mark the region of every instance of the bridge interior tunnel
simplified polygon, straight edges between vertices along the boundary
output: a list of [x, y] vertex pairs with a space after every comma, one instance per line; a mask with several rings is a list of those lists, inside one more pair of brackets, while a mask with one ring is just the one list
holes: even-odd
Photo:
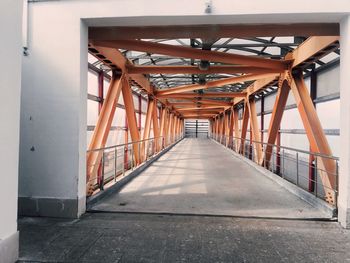
[[[267, 0], [253, 12], [251, 0], [233, 6], [227, 1], [212, 1], [203, 11], [203, 0], [168, 2], [154, 0], [155, 6], [140, 0], [122, 2], [105, 0], [95, 1], [74, 1], [4, 1], [7, 13], [0, 17], [0, 33], [5, 36], [1, 56], [4, 60], [0, 67], [4, 101], [1, 105], [1, 179], [6, 185], [0, 195], [0, 201], [5, 211], [0, 228], [0, 256], [6, 255], [5, 263], [17, 258], [19, 234], [16, 219], [40, 217], [68, 220], [82, 218], [95, 212], [204, 215], [228, 217], [254, 217], [294, 219], [324, 219], [337, 221], [345, 228], [350, 228], [350, 117], [349, 91], [350, 74], [350, 6], [343, 1], [335, 0], [331, 8], [299, 0], [281, 5], [274, 0]], [[184, 5], [192, 7], [184, 11]], [[90, 245], [95, 241], [86, 240]]]
[[[138, 167], [185, 137], [213, 140], [275, 175], [309, 194], [306, 200], [315, 199], [334, 212], [337, 208], [339, 160], [336, 156], [339, 152], [339, 86], [326, 80], [338, 78], [339, 71], [340, 49], [339, 39], [336, 27], [328, 26], [327, 36], [314, 28], [314, 35], [295, 29], [295, 36], [275, 29], [275, 35], [258, 36], [250, 26], [238, 29], [233, 26], [221, 26], [216, 32], [209, 34], [210, 27], [174, 27], [172, 33], [159, 28], [126, 29], [122, 27], [89, 28], [89, 57], [88, 110], [87, 193], [88, 201], [124, 179], [126, 172], [131, 173]], [[188, 152], [172, 150], [154, 164], [135, 181], [149, 179], [159, 187], [157, 177], [162, 183], [164, 171], [156, 168], [158, 164], [165, 165], [175, 159], [186, 159], [200, 162], [196, 156], [203, 157], [202, 163], [215, 170], [201, 170], [204, 180], [211, 179], [214, 186], [216, 181], [215, 171], [220, 171], [221, 167], [228, 169], [222, 175], [238, 179], [244, 174], [249, 178], [249, 171], [245, 174], [243, 170], [235, 175], [234, 160], [222, 162], [214, 155], [207, 157], [205, 152], [210, 151], [210, 143], [206, 148], [199, 139], [197, 143], [188, 140], [179, 144], [176, 149], [189, 147]], [[118, 195], [108, 201], [112, 209], [143, 210], [146, 198], [142, 195], [130, 200], [135, 206], [119, 206], [130, 201], [120, 201]], [[177, 211], [170, 207], [164, 209], [155, 199], [151, 211]], [[174, 203], [189, 203], [194, 200], [184, 194], [183, 200]], [[185, 162], [188, 170], [188, 179], [191, 180], [191, 162]], [[132, 181], [120, 194], [136, 187]], [[275, 217], [289, 214], [276, 208]], [[226, 198], [216, 191], [217, 204], [221, 203], [220, 198]], [[237, 37], [228, 37], [228, 30], [235, 31]], [[242, 187], [246, 193], [250, 193], [249, 184]], [[269, 190], [261, 187], [260, 192], [268, 195]], [[257, 209], [263, 205], [249, 200]], [[288, 200], [286, 191], [285, 196], [275, 198]], [[95, 207], [109, 207], [106, 203]], [[248, 211], [247, 215], [260, 215]], [[161, 193], [160, 200], [167, 200]], [[190, 213], [189, 208], [180, 211]], [[177, 180], [176, 175], [167, 174]], [[208, 202], [210, 207], [216, 204]], [[176, 196], [181, 196], [182, 190]], [[180, 165], [179, 169], [186, 169]]]

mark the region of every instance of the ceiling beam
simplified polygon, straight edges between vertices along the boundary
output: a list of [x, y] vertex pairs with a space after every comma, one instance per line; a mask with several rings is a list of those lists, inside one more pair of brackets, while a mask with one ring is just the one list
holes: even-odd
[[157, 98], [166, 98], [181, 99], [188, 98], [192, 99], [199, 98], [227, 98], [246, 97], [246, 92], [209, 92], [207, 93], [200, 94], [196, 93], [182, 93], [163, 95], [156, 95]]
[[203, 107], [194, 107], [184, 108], [180, 108], [176, 107], [176, 110], [181, 113], [181, 112], [192, 111], [200, 111], [204, 112], [203, 111], [217, 110], [221, 110], [226, 107], [224, 106], [207, 106]]
[[249, 73], [259, 74], [264, 73], [282, 73], [283, 70], [268, 69], [250, 66], [236, 66], [223, 65], [219, 66], [211, 66], [206, 70], [202, 70], [198, 68], [200, 67], [194, 66], [133, 66], [127, 69], [129, 74], [187, 74], [207, 74], [222, 73], [226, 74]]
[[162, 90], [157, 90], [156, 93], [158, 95], [165, 95], [184, 92], [197, 90], [202, 89], [206, 89], [214, 87], [219, 87], [232, 84], [249, 81], [266, 78], [266, 77], [273, 76], [277, 76], [277, 74], [275, 73], [266, 73], [264, 74], [248, 74], [236, 77], [231, 77], [218, 80], [211, 81], [206, 83], [202, 85], [200, 84], [196, 84], [186, 85], [168, 89]]
[[[133, 64], [129, 60], [125, 58], [121, 52], [115, 49], [111, 48], [104, 47], [98, 46], [94, 46], [90, 44], [89, 48], [97, 51], [99, 53], [92, 53], [95, 57], [101, 61], [106, 65], [109, 66], [113, 69], [120, 69], [120, 70], [125, 72], [127, 67], [131, 67]], [[138, 86], [149, 94], [153, 94], [153, 87], [146, 77], [144, 75], [140, 74], [133, 74], [132, 76], [128, 75]]]
[[211, 25], [195, 25], [173, 26], [148, 26], [138, 27], [134, 26], [124, 27], [89, 27], [89, 39], [98, 40], [140, 39], [144, 38], [153, 39], [163, 39], [186, 38], [208, 38], [209, 35], [212, 38], [237, 37], [261, 37], [261, 33], [264, 32], [264, 36], [336, 36], [340, 34], [339, 25], [338, 23], [291, 23], [289, 24], [245, 24], [225, 25], [221, 24]]
[[[287, 54], [285, 58], [289, 60], [292, 59], [293, 61], [292, 68], [296, 68], [310, 59], [311, 57], [321, 53], [321, 54], [326, 55], [329, 50], [333, 49], [332, 45], [333, 46], [335, 42], [339, 41], [339, 36], [312, 36], [307, 39], [299, 46], [291, 52]], [[253, 83], [245, 89], [246, 93], [248, 97], [264, 89], [269, 86], [276, 81], [276, 78], [270, 77], [258, 80]], [[240, 103], [245, 99], [239, 98], [234, 98], [233, 100], [234, 106]]]
[[214, 115], [210, 115], [210, 116], [205, 117], [207, 116], [183, 116], [184, 119], [207, 119], [207, 120], [214, 117], [212, 116]]
[[286, 55], [285, 59], [289, 60], [293, 60], [292, 67], [292, 68], [296, 67], [305, 62], [322, 51], [322, 57], [335, 49], [337, 49], [337, 45], [336, 44], [333, 48], [331, 47], [335, 42], [339, 41], [339, 36], [325, 36], [319, 37], [321, 36], [317, 37], [311, 37], [306, 40], [301, 44], [294, 50]]
[[191, 117], [200, 116], [211, 117], [219, 113], [217, 112], [213, 112], [215, 113], [195, 113], [183, 114], [180, 116], [185, 117]]
[[198, 99], [197, 99], [192, 100], [200, 103], [204, 105], [213, 105], [228, 106], [228, 107], [232, 106], [232, 103], [219, 100], [213, 100], [200, 98]]
[[234, 105], [236, 105], [244, 101], [245, 98], [250, 96], [261, 90], [277, 80], [278, 76], [272, 76], [267, 78], [258, 80], [253, 83], [245, 89], [245, 96], [240, 98], [238, 97], [237, 97], [233, 99]]
[[[227, 102], [220, 100], [205, 99], [199, 98], [181, 98], [180, 101], [173, 102], [169, 102], [168, 100], [168, 104], [176, 106], [176, 104], [189, 103], [193, 103], [193, 105], [197, 105], [198, 103], [204, 105], [215, 105], [226, 106], [230, 106], [234, 105], [230, 102]], [[188, 102], [189, 101], [191, 102]]]
[[190, 47], [170, 45], [166, 44], [157, 43], [149, 41], [131, 40], [100, 41], [93, 40], [92, 43], [99, 46], [113, 48], [120, 48], [124, 49], [157, 54], [169, 55], [171, 56], [185, 58], [198, 59], [210, 61], [215, 62], [220, 62], [230, 64], [237, 64], [265, 68], [275, 69], [279, 70], [283, 69], [287, 69], [289, 62], [258, 57], [253, 57], [229, 53], [215, 51], [203, 50], [195, 49]]

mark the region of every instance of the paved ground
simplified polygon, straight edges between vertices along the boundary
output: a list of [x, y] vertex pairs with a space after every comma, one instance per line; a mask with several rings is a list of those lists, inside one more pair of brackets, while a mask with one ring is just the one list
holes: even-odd
[[342, 230], [337, 223], [293, 220], [283, 220], [245, 219], [222, 217], [190, 216], [168, 216], [114, 213], [105, 214], [87, 214], [80, 220], [73, 221], [35, 218], [23, 218], [19, 220], [20, 232], [20, 262], [91, 262], [163, 262], [167, 263], [178, 262], [269, 262], [350, 262], [350, 231]]
[[[43, 218], [23, 218], [19, 219], [20, 241], [20, 262], [162, 262], [166, 263], [177, 262], [341, 262], [350, 262], [350, 231], [343, 230], [336, 222], [323, 222], [309, 219], [323, 217], [323, 214], [238, 160], [216, 143], [206, 140], [191, 140], [185, 139], [124, 188], [121, 192], [103, 200], [94, 207], [96, 211], [87, 213], [79, 220], [63, 220]], [[170, 214], [159, 214], [163, 212]]]
[[93, 210], [108, 211], [143, 212], [185, 214], [200, 214], [246, 216], [282, 218], [323, 218], [328, 216], [297, 197], [263, 175], [247, 164], [234, 157], [231, 153], [213, 141], [205, 139], [184, 139], [125, 187], [121, 192], [104, 199], [92, 208]]

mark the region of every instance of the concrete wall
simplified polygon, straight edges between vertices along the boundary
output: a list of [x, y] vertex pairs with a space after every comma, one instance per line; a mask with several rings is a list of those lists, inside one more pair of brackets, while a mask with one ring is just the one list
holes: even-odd
[[[210, 15], [205, 14], [205, 0], [195, 0], [164, 1], [122, 0], [117, 1], [103, 0], [97, 1], [86, 0], [34, 2], [29, 5], [29, 56], [25, 58], [23, 65], [24, 83], [23, 81], [21, 143], [21, 164], [20, 179], [21, 213], [28, 214], [35, 213], [41, 215], [68, 216], [77, 216], [84, 211], [84, 205], [77, 200], [84, 200], [85, 171], [86, 128], [87, 38], [87, 26], [143, 25], [234, 23], [339, 22], [350, 10], [349, 0], [334, 0], [330, 6], [327, 0], [318, 1], [316, 6], [312, 1], [299, 0], [282, 4], [277, 0], [267, 0], [258, 5], [256, 0], [241, 1], [213, 0], [213, 11]], [[70, 211], [63, 211], [68, 207]]]
[[0, 111], [0, 143], [1, 147], [0, 156], [0, 165], [1, 169], [0, 176], [0, 180], [3, 186], [0, 192], [1, 221], [0, 226], [0, 262], [14, 262], [18, 256], [17, 208], [18, 169], [19, 143], [20, 107], [21, 73], [22, 36], [21, 38], [22, 5], [21, 1], [5, 0], [0, 1], [0, 9], [6, 12], [0, 12], [0, 32], [1, 36], [0, 49], [0, 56], [1, 60], [0, 67], [0, 92], [1, 96]]
[[29, 6], [28, 56], [23, 59], [23, 86], [22, 90], [20, 164], [19, 205], [19, 213], [26, 215], [34, 215], [68, 217], [76, 217], [84, 212], [85, 202], [85, 173], [86, 127], [87, 76], [86, 71], [81, 72], [81, 68], [87, 68], [87, 47], [86, 42], [87, 34], [86, 29], [78, 17], [44, 7], [45, 4], [38, 4], [39, 8], [34, 4]]
[[340, 137], [343, 148], [342, 146], [340, 153], [340, 170], [339, 187], [338, 212], [339, 220], [343, 226], [350, 228], [350, 145], [350, 105], [349, 101], [350, 93], [349, 85], [350, 81], [350, 73], [349, 75], [350, 66], [350, 15], [341, 21], [341, 40], [340, 83], [340, 106], [341, 124]]

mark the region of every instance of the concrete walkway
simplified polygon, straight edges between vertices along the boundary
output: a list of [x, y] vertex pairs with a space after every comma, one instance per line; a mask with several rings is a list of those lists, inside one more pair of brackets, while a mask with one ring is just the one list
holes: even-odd
[[132, 214], [88, 213], [78, 220], [68, 220], [48, 218], [23, 218], [19, 219], [20, 241], [20, 262], [102, 263], [100, 262], [127, 263], [151, 262], [158, 263], [175, 263], [186, 262], [191, 263], [236, 262], [262, 263], [281, 262], [316, 262], [350, 262], [350, 232], [340, 228], [338, 223], [330, 222], [301, 221], [295, 220], [257, 219], [196, 216], [180, 216]]
[[177, 145], [127, 185], [118, 193], [104, 199], [95, 205], [91, 210], [121, 212], [135, 212], [158, 213], [222, 215], [250, 217], [295, 218], [326, 218], [325, 214], [299, 198], [258, 172], [253, 168], [240, 160], [220, 145], [208, 139], [185, 139]]

